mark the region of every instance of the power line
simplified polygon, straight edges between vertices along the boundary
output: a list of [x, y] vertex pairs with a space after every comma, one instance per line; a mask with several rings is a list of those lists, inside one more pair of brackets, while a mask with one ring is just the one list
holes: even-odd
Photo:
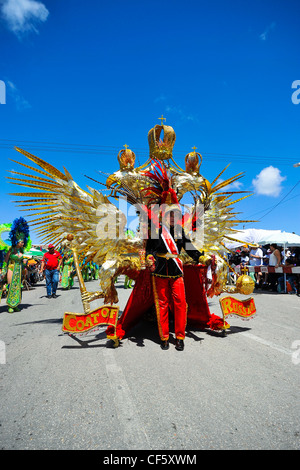
[[[253, 213], [250, 215], [246, 217], [249, 218], [256, 216], [256, 215], [264, 212], [269, 210], [270, 209], [271, 209], [275, 206], [272, 206], [266, 209], [263, 209], [254, 213]], [[284, 204], [285, 203], [295, 198], [300, 196], [300, 193], [298, 193], [298, 194], [286, 200], [285, 200]]]
[[261, 220], [265, 217], [277, 207], [283, 202], [286, 198], [295, 188], [300, 182], [300, 180], [298, 180], [298, 181], [288, 193], [274, 206], [264, 215], [259, 219]]
[[[95, 153], [100, 154], [122, 149], [122, 146], [105, 146], [97, 144], [86, 144], [70, 143], [52, 142], [32, 141], [12, 139], [0, 139], [0, 148], [11, 149], [11, 145], [7, 142], [27, 144], [35, 144], [30, 146], [30, 147], [40, 151], [46, 151], [86, 153]], [[262, 159], [266, 161], [270, 160], [274, 163], [279, 163], [289, 165], [294, 161], [295, 157], [280, 157], [242, 154], [207, 152], [202, 152], [203, 155], [217, 157], [223, 160], [223, 157], [233, 157], [241, 159], [256, 159], [256, 161], [262, 162]], [[149, 150], [144, 147], [132, 147], [133, 150], [139, 151], [140, 154], [148, 154]], [[185, 154], [187, 150], [177, 150], [172, 151], [174, 155]], [[291, 162], [284, 163], [289, 158]], [[39, 147], [35, 145], [39, 143]], [[67, 147], [60, 147], [65, 146]]]

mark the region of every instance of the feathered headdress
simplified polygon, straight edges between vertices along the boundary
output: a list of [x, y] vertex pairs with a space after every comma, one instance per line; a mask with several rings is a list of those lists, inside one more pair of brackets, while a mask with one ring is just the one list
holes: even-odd
[[[148, 217], [156, 227], [158, 227], [160, 218], [166, 216], [171, 211], [179, 210], [181, 213], [181, 208], [175, 191], [171, 186], [171, 182], [164, 164], [156, 160], [152, 160], [151, 169], [142, 173], [150, 180], [150, 186], [148, 186], [142, 190], [149, 199], [148, 203]], [[152, 204], [159, 204], [160, 208], [158, 212], [150, 206]], [[181, 225], [181, 216], [179, 220], [176, 221], [176, 225]]]
[[143, 190], [146, 191], [146, 196], [154, 196], [149, 200], [149, 204], [155, 202], [161, 204], [165, 204], [175, 206], [175, 207], [170, 208], [170, 210], [175, 209], [181, 210], [177, 197], [176, 193], [172, 187], [171, 188], [171, 183], [168, 175], [165, 166], [158, 161], [153, 159], [152, 164], [152, 171], [144, 171], [143, 174], [150, 179], [153, 185], [148, 187]]
[[24, 241], [24, 249], [28, 250], [29, 245], [31, 244], [29, 234], [29, 227], [27, 222], [24, 218], [20, 217], [15, 219], [12, 224], [9, 236], [9, 238], [13, 247], [16, 246], [19, 241], [22, 240]]

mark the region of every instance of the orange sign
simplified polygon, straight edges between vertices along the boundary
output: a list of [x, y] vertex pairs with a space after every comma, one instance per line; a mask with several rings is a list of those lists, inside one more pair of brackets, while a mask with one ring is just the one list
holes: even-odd
[[239, 300], [231, 296], [227, 296], [220, 299], [220, 303], [223, 314], [224, 320], [226, 316], [236, 315], [244, 319], [248, 319], [255, 315], [256, 311], [256, 307], [253, 298], [251, 297], [245, 300]]
[[67, 333], [82, 333], [99, 326], [112, 326], [116, 327], [116, 325], [118, 318], [119, 307], [114, 307], [110, 305], [105, 305], [101, 307], [94, 310], [88, 314], [65, 312], [64, 315], [62, 330]]

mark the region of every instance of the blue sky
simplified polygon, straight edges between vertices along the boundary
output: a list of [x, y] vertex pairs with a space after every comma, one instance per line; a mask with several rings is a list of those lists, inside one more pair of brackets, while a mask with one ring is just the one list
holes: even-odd
[[[237, 210], [243, 212], [242, 219], [260, 219], [259, 223], [245, 225], [251, 227], [300, 232], [299, 204], [300, 200], [300, 168], [292, 165], [300, 161], [299, 127], [300, 123], [300, 55], [299, 2], [271, 0], [233, 1], [117, 1], [113, 2], [69, 0], [0, 0], [0, 78], [2, 85], [0, 112], [1, 206], [0, 223], [10, 223], [16, 216], [24, 215], [11, 201], [18, 199], [7, 194], [19, 190], [5, 179], [8, 170], [18, 167], [8, 159], [26, 160], [12, 148], [17, 145], [48, 161], [59, 168], [66, 167], [80, 186], [93, 185], [83, 174], [98, 178], [97, 170], [111, 173], [118, 170], [117, 153], [126, 144], [134, 150], [141, 165], [147, 159], [148, 151], [147, 133], [163, 114], [176, 133], [174, 156], [178, 164], [183, 168], [185, 156], [195, 145], [204, 158], [200, 172], [209, 180], [213, 180], [227, 164], [232, 163], [221, 178], [230, 177], [241, 171], [245, 172], [238, 189], [253, 191], [253, 196], [237, 204]], [[6, 90], [4, 105], [3, 82]]]

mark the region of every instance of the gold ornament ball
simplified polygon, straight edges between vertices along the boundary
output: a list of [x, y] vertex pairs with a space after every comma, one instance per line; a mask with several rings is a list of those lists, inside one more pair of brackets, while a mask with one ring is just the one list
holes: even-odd
[[72, 234], [68, 234], [66, 238], [67, 238], [68, 241], [71, 241], [75, 238], [74, 237]]
[[243, 275], [239, 277], [236, 282], [236, 291], [241, 294], [248, 295], [254, 292], [255, 283], [253, 279], [249, 276], [247, 275]]
[[207, 266], [211, 263], [211, 257], [208, 255], [203, 255], [199, 257], [199, 263]]

